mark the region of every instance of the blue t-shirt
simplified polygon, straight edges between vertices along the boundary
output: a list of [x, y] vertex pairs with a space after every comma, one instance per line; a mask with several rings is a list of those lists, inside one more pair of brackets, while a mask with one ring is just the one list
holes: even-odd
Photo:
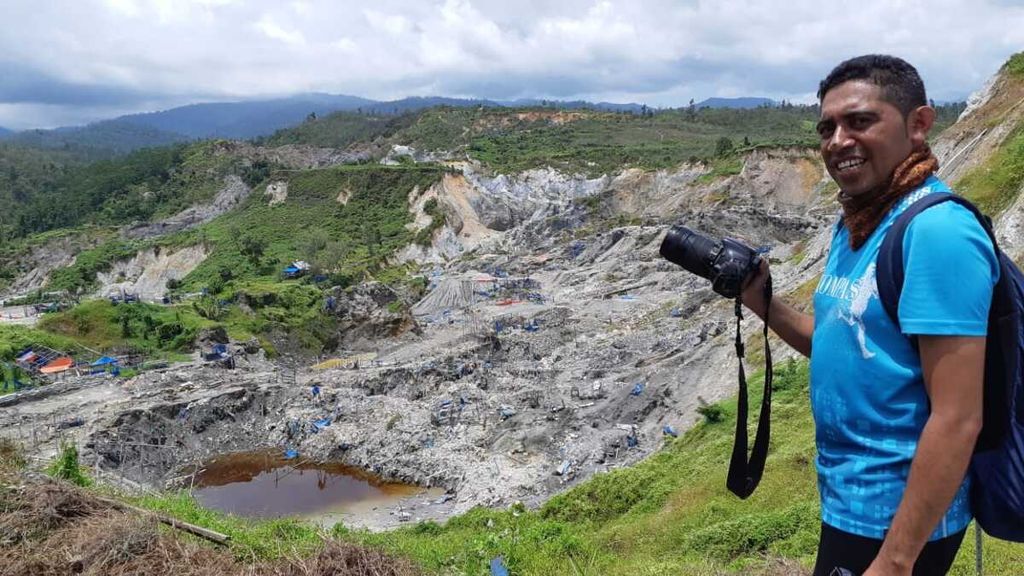
[[[816, 428], [818, 482], [824, 522], [836, 529], [871, 538], [884, 538], [902, 498], [919, 438], [929, 414], [929, 402], [923, 381], [920, 358], [906, 335], [985, 336], [993, 287], [1000, 273], [990, 239], [970, 211], [949, 201], [916, 215], [907, 229], [903, 245], [905, 279], [899, 305], [900, 330], [890, 319], [879, 299], [875, 275], [877, 255], [884, 236], [898, 215], [916, 200], [929, 193], [951, 193], [948, 187], [933, 175], [894, 207], [858, 251], [850, 249], [848, 229], [841, 227], [835, 235], [822, 277], [814, 296], [814, 326], [811, 361], [811, 402]], [[969, 479], [965, 479], [947, 513], [930, 537], [939, 539], [962, 529], [970, 522]]]

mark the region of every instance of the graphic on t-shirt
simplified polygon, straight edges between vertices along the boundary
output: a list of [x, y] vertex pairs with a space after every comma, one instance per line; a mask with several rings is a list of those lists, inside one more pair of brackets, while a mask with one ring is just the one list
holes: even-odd
[[872, 297], [878, 298], [878, 292], [875, 273], [876, 265], [872, 262], [867, 268], [863, 276], [852, 284], [850, 291], [849, 309], [845, 312], [840, 308], [839, 313], [840, 317], [855, 330], [858, 344], [863, 358], [868, 359], [874, 357], [875, 353], [869, 350], [866, 343], [865, 325], [862, 318]]
[[871, 299], [878, 299], [878, 291], [875, 273], [876, 265], [871, 263], [860, 278], [852, 282], [849, 278], [830, 275], [824, 275], [816, 292], [827, 295], [840, 301], [836, 309], [837, 316], [853, 329], [863, 359], [872, 359], [876, 355], [868, 347], [863, 316]]

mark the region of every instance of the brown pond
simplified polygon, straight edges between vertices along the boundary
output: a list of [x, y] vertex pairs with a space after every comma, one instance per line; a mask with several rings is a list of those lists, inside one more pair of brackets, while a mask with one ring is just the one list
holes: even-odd
[[318, 517], [372, 507], [396, 505], [402, 499], [426, 492], [421, 487], [385, 482], [362, 470], [336, 463], [319, 463], [305, 460], [301, 456], [288, 460], [279, 451], [269, 452], [239, 453], [220, 456], [204, 463], [195, 479], [194, 497], [205, 507], [242, 516], [265, 518], [287, 516]]

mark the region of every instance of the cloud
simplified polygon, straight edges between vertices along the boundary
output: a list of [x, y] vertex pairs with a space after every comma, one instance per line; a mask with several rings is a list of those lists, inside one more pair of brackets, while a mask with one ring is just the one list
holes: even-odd
[[819, 1], [699, 0], [519, 0], [353, 0], [342, 3], [330, 0], [53, 0], [7, 0], [0, 28], [0, 53], [9, 64], [0, 64], [0, 102], [94, 106], [116, 104], [128, 109], [153, 101], [271, 96], [310, 91], [354, 94], [379, 99], [432, 94], [500, 99], [522, 97], [633, 100], [661, 106], [682, 106], [691, 98], [745, 95], [810, 100], [818, 81], [840, 59], [871, 51], [902, 55], [919, 68], [933, 98], [962, 98], [983, 84], [1013, 52], [1024, 46], [1024, 4], [1007, 0], [906, 0], [897, 4], [883, 0], [862, 0], [852, 12], [823, 10]]
[[114, 106], [125, 105], [145, 100], [151, 100], [160, 95], [129, 87], [107, 84], [94, 85], [69, 81], [15, 64], [0, 62], [0, 76], [3, 80], [0, 84], [0, 103], [57, 105], [66, 106]]
[[293, 45], [302, 45], [306, 43], [305, 38], [302, 33], [296, 30], [287, 30], [274, 21], [272, 17], [268, 15], [264, 15], [254, 26], [269, 38]]

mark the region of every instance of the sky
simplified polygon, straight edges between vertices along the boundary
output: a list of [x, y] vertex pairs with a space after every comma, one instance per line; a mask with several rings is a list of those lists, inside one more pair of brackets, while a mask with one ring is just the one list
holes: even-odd
[[0, 126], [13, 129], [40, 128], [79, 124], [129, 113], [165, 109], [189, 103], [275, 97], [307, 92], [356, 95], [381, 100], [433, 95], [498, 99], [534, 98], [644, 103], [656, 107], [678, 107], [710, 97], [757, 96], [811, 103], [819, 80], [842, 59], [866, 53], [898, 54], [919, 68], [931, 98], [940, 101], [961, 100], [980, 88], [1014, 52], [1024, 50], [1024, 0], [790, 0], [780, 1], [726, 0], [93, 0], [0, 0]]

